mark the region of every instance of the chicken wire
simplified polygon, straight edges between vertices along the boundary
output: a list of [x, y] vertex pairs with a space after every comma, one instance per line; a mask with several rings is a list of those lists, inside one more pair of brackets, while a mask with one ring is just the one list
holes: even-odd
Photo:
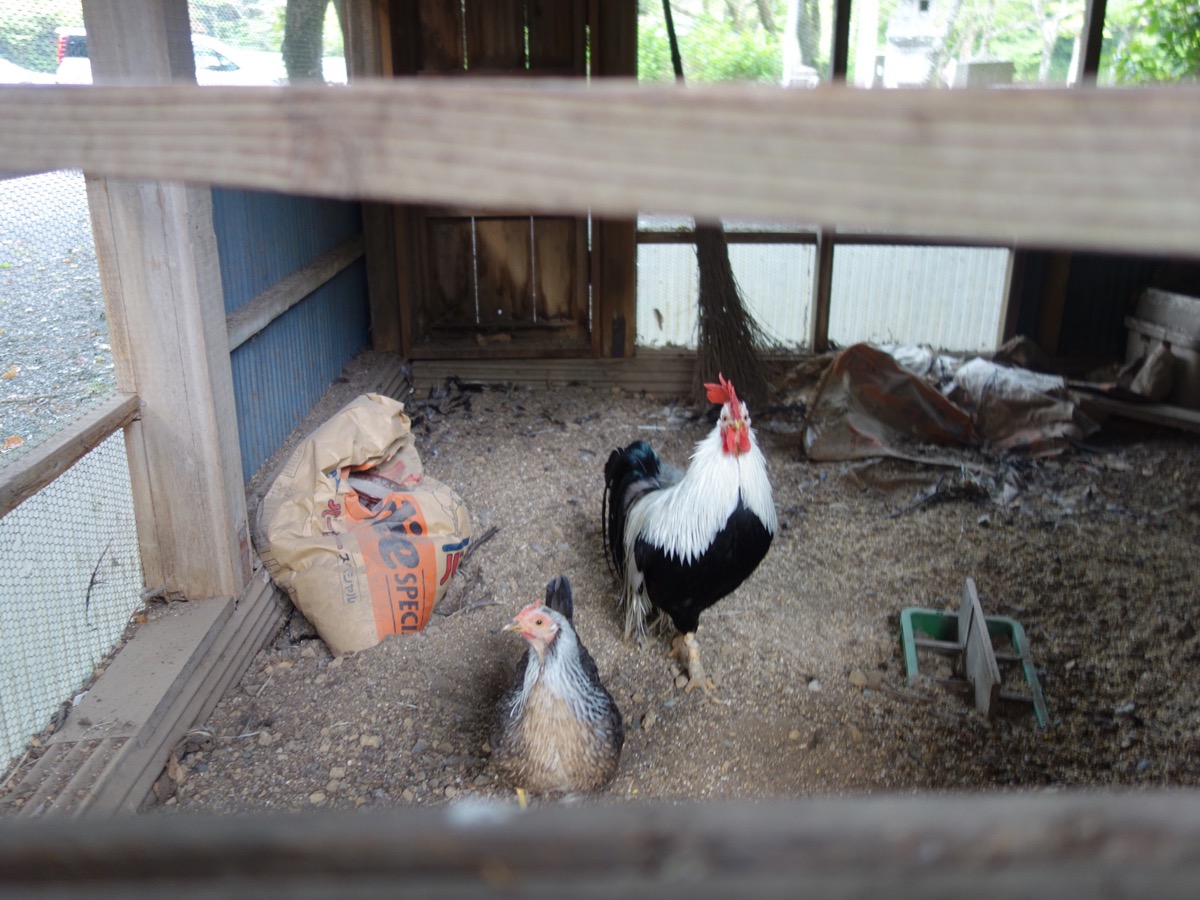
[[47, 726], [62, 703], [71, 701], [91, 675], [98, 662], [113, 649], [141, 601], [142, 576], [124, 437], [117, 431], [42, 490], [0, 519], [0, 750], [7, 766], [29, 744], [31, 736]]
[[[0, 519], [0, 760], [11, 763], [87, 680], [99, 660], [113, 649], [138, 603], [142, 583], [123, 435], [110, 437], [41, 491]], [[18, 458], [33, 458], [42, 443], [69, 428], [115, 390], [115, 378], [84, 180], [81, 172], [61, 171], [0, 181], [0, 480]]]

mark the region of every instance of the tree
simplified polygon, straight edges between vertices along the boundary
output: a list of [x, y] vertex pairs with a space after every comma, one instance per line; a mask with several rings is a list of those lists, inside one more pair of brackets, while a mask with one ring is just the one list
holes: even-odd
[[282, 54], [289, 81], [293, 83], [308, 80], [323, 80], [322, 61], [323, 38], [326, 10], [330, 0], [288, 0], [285, 15], [285, 27], [282, 45]]
[[1131, 8], [1127, 18], [1118, 17], [1106, 23], [1106, 29], [1117, 45], [1112, 53], [1113, 72], [1117, 82], [1126, 84], [1192, 81], [1200, 80], [1200, 5], [1193, 0], [1142, 0]]

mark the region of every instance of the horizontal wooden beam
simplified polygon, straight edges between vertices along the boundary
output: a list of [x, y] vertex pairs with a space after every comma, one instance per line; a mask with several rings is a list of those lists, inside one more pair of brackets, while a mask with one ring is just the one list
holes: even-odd
[[266, 327], [277, 318], [363, 256], [363, 236], [359, 234], [345, 240], [332, 249], [270, 287], [227, 316], [226, 322], [231, 352]]
[[101, 884], [107, 896], [369, 896], [400, 892], [407, 896], [497, 897], [796, 897], [1018, 897], [1067, 896], [1194, 897], [1200, 873], [1200, 805], [1195, 791], [1098, 793], [1063, 792], [948, 796], [882, 796], [761, 803], [559, 805], [522, 812], [515, 805], [461, 803], [440, 809], [402, 807], [375, 814], [353, 813], [226, 817], [176, 814], [119, 818], [97, 827], [96, 820], [0, 821], [0, 884], [21, 897], [40, 891], [59, 897], [92, 897]]
[[132, 422], [139, 414], [139, 400], [136, 394], [118, 393], [101, 403], [73, 424], [33, 447], [0, 471], [0, 517], [6, 515], [55, 479], [115, 432]]
[[869, 230], [967, 237], [1038, 246], [1197, 256], [1200, 252], [1200, 88], [891, 91], [829, 86], [810, 91], [746, 85], [639, 86], [632, 82], [395, 79], [340, 86], [237, 87], [155, 86], [7, 86], [0, 89], [0, 159], [8, 171], [32, 173], [67, 167], [119, 178], [190, 181], [312, 195], [560, 213], [592, 212], [617, 219], [645, 211], [788, 222], [811, 221]]
[[467, 383], [494, 385], [536, 385], [581, 383], [596, 386], [617, 386], [633, 391], [645, 391], [651, 395], [666, 396], [684, 394], [690, 390], [696, 366], [694, 351], [651, 350], [639, 349], [637, 356], [625, 358], [504, 359], [412, 359], [413, 386], [418, 396], [423, 396], [430, 390], [443, 384], [448, 377]]

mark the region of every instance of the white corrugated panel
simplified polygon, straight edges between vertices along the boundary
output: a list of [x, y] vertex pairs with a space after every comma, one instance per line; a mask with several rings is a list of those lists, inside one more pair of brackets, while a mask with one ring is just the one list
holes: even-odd
[[834, 250], [829, 335], [831, 341], [842, 346], [861, 341], [926, 344], [942, 350], [969, 352], [995, 349], [999, 338], [1010, 250], [1002, 248], [839, 245]]
[[[800, 346], [808, 343], [815, 251], [812, 245], [784, 244], [731, 244], [729, 248], [730, 260], [743, 302], [769, 337], [787, 346]], [[640, 346], [657, 347], [672, 346], [692, 348], [696, 347], [699, 294], [696, 252], [692, 245], [644, 244], [638, 248], [638, 304], [637, 342]]]

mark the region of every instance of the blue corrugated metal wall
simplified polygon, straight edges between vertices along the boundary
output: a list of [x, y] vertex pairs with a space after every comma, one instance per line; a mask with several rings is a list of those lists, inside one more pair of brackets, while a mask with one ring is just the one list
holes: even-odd
[[[248, 479], [275, 451], [351, 359], [368, 345], [369, 313], [365, 268], [361, 259], [303, 300], [233, 352], [231, 359], [244, 479]], [[361, 230], [361, 209], [358, 203], [213, 188], [213, 214], [227, 314]]]

